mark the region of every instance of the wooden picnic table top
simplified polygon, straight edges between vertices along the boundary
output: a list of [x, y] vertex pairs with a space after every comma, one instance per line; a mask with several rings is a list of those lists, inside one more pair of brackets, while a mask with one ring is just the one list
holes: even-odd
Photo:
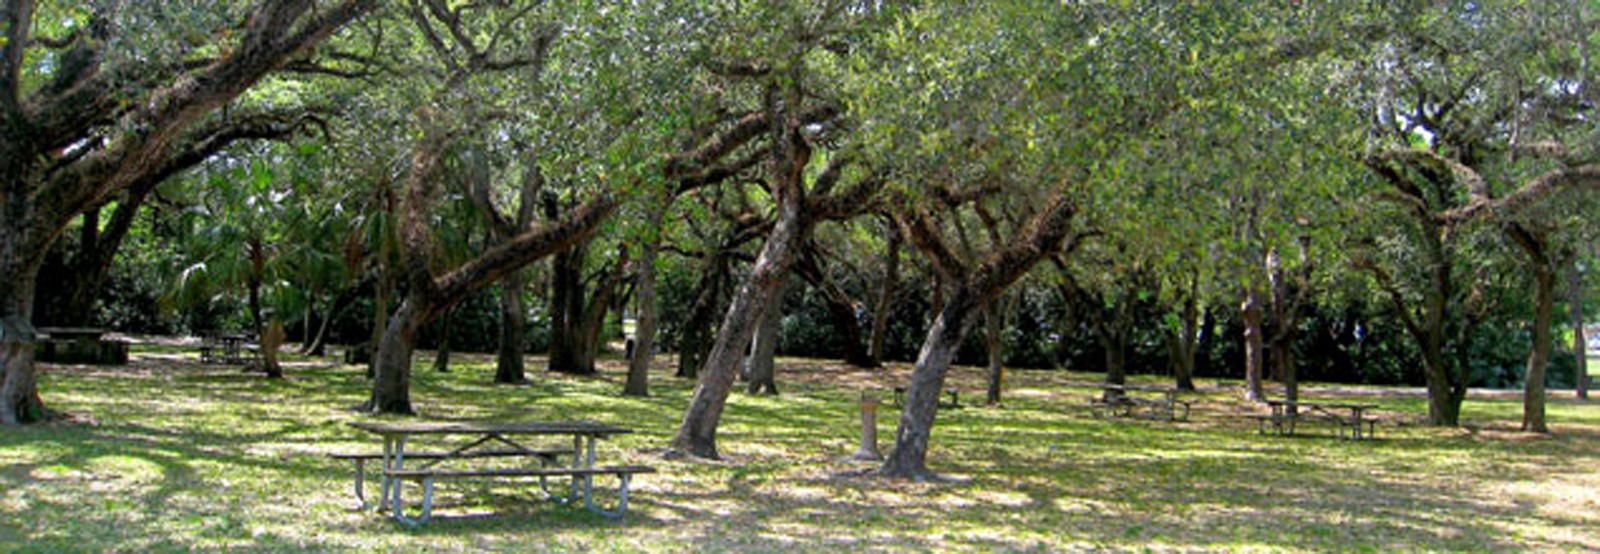
[[1152, 392], [1175, 394], [1183, 391], [1175, 387], [1171, 387], [1147, 385], [1135, 385], [1119, 384], [1103, 383], [1099, 386], [1104, 390], [1125, 391]]
[[106, 329], [102, 328], [74, 327], [40, 327], [35, 330], [41, 333], [53, 337], [57, 336], [66, 337], [98, 337], [106, 333]]
[[499, 434], [604, 436], [631, 433], [632, 429], [587, 421], [522, 422], [403, 422], [381, 421], [358, 421], [348, 423], [351, 427], [382, 435], [458, 435], [467, 434], [490, 435]]
[[1265, 401], [1269, 406], [1291, 406], [1299, 408], [1318, 408], [1347, 409], [1357, 411], [1378, 408], [1378, 405], [1370, 404], [1364, 404], [1310, 401], [1297, 400], [1293, 401], [1287, 400], [1274, 400], [1270, 399]]

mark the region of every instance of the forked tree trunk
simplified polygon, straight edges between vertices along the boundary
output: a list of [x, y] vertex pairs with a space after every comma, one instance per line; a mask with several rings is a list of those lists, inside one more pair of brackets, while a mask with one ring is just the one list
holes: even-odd
[[507, 274], [500, 282], [499, 305], [500, 309], [499, 342], [494, 382], [501, 384], [519, 384], [527, 382], [524, 358], [524, 344], [526, 313], [522, 299], [525, 282], [522, 272], [516, 271]]
[[781, 283], [762, 317], [753, 341], [751, 353], [746, 362], [747, 394], [779, 395], [775, 380], [775, 355], [779, 341], [783, 311], [783, 295], [786, 287]]
[[1192, 378], [1196, 368], [1196, 355], [1199, 349], [1201, 311], [1199, 307], [1198, 294], [1198, 275], [1191, 275], [1191, 283], [1180, 313], [1178, 329], [1169, 329], [1165, 336], [1169, 352], [1169, 360], [1173, 368], [1176, 389], [1190, 391], [1197, 390]]
[[897, 430], [894, 449], [886, 459], [879, 473], [888, 476], [921, 480], [933, 477], [926, 465], [926, 456], [938, 405], [938, 397], [944, 388], [945, 378], [952, 362], [979, 312], [979, 300], [968, 288], [958, 288], [933, 323], [917, 357]]
[[[374, 306], [372, 334], [367, 345], [369, 356], [367, 371], [366, 375], [368, 379], [376, 379], [378, 360], [376, 354], [389, 325], [388, 307], [393, 288], [393, 280], [386, 262], [380, 262], [377, 271], [377, 278], [374, 294]], [[387, 252], [387, 246], [380, 249]]]
[[[1041, 260], [1056, 253], [1069, 233], [1075, 209], [1059, 193], [1052, 203], [1036, 215], [1025, 230], [1013, 239], [1011, 245], [990, 255], [986, 261], [966, 274], [945, 307], [934, 320], [915, 363], [896, 435], [894, 449], [879, 470], [879, 474], [894, 478], [925, 479], [933, 476], [926, 466], [927, 451], [938, 403], [950, 365], [984, 302], [996, 297]], [[918, 238], [919, 244], [928, 242]]]
[[747, 279], [738, 291], [723, 320], [712, 348], [703, 365], [685, 417], [670, 446], [673, 450], [715, 460], [719, 457], [716, 445], [715, 432], [728, 396], [737, 377], [739, 365], [754, 335], [757, 321], [775, 301], [775, 297], [792, 262], [804, 232], [799, 203], [798, 182], [795, 188], [781, 198], [776, 222]]

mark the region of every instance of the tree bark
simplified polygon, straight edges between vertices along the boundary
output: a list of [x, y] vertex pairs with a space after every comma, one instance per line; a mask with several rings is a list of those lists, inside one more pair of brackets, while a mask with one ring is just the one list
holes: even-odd
[[817, 246], [808, 242], [801, 252], [796, 268], [798, 273], [821, 294], [829, 313], [831, 323], [838, 334], [846, 363], [861, 368], [873, 368], [878, 367], [875, 359], [868, 353], [857, 308], [859, 304], [831, 279], [821, 262]]
[[1004, 344], [1002, 335], [1004, 327], [1003, 317], [999, 312], [998, 299], [985, 304], [982, 310], [982, 314], [986, 325], [986, 347], [988, 360], [987, 377], [986, 406], [999, 406], [1002, 401], [1002, 393], [1004, 378]]
[[935, 475], [927, 469], [926, 456], [938, 405], [938, 401], [948, 370], [979, 310], [980, 303], [973, 291], [964, 287], [957, 289], [933, 323], [917, 357], [897, 430], [894, 448], [880, 469], [880, 473], [887, 476], [920, 480], [932, 479]]
[[278, 359], [279, 349], [288, 337], [280, 318], [273, 317], [267, 325], [266, 329], [260, 337], [260, 343], [262, 358], [262, 368], [268, 379], [282, 379], [284, 375]]
[[431, 315], [427, 300], [408, 296], [389, 320], [374, 356], [374, 365], [377, 369], [372, 394], [364, 409], [374, 413], [408, 415], [414, 414], [409, 397], [409, 386], [413, 351], [418, 331]]
[[449, 372], [451, 352], [451, 323], [455, 312], [454, 308], [444, 309], [440, 318], [440, 340], [432, 369], [437, 372]]
[[500, 320], [499, 330], [500, 334], [497, 358], [496, 371], [493, 382], [501, 384], [521, 384], [527, 382], [524, 357], [526, 311], [522, 299], [525, 280], [521, 272], [511, 272], [501, 280], [499, 294]]
[[1201, 311], [1199, 307], [1199, 274], [1197, 270], [1190, 273], [1189, 287], [1184, 297], [1179, 317], [1179, 329], [1169, 329], [1166, 335], [1170, 362], [1173, 368], [1176, 389], [1190, 391], [1197, 390], [1192, 378], [1196, 369], [1196, 355], [1199, 349]]
[[[474, 258], [442, 274], [436, 274], [432, 257], [436, 247], [432, 226], [434, 207], [442, 193], [441, 160], [455, 136], [432, 121], [424, 121], [426, 131], [414, 149], [399, 211], [399, 237], [400, 256], [408, 283], [406, 299], [385, 331], [375, 358], [378, 369], [374, 380], [372, 397], [364, 407], [376, 413], [411, 413], [409, 397], [410, 354], [414, 348], [417, 328], [424, 325], [441, 311], [455, 305], [472, 293], [498, 281], [538, 259], [569, 249], [575, 244], [586, 241], [617, 208], [618, 202], [608, 195], [597, 198], [565, 214], [562, 220], [526, 230], [508, 240], [490, 247]], [[431, 112], [423, 111], [419, 115], [427, 118]]]
[[[1056, 253], [1069, 234], [1075, 208], [1059, 190], [1050, 204], [1035, 215], [1024, 230], [1005, 248], [992, 253], [982, 264], [970, 271], [952, 268], [963, 276], [954, 293], [932, 324], [915, 363], [896, 435], [894, 450], [879, 469], [879, 474], [894, 478], [926, 479], [934, 476], [926, 467], [927, 450], [938, 402], [950, 364], [971, 326], [982, 304], [995, 298], [1041, 260]], [[938, 247], [928, 237], [914, 238], [920, 249], [930, 251]], [[961, 265], [958, 260], [948, 260], [952, 266]]]
[[[34, 361], [38, 339], [31, 321], [31, 312], [34, 302], [33, 291], [41, 261], [34, 257], [42, 255], [44, 249], [36, 244], [42, 231], [29, 225], [34, 218], [30, 199], [18, 194], [20, 174], [9, 171], [0, 171], [11, 178], [0, 176], [5, 186], [5, 194], [0, 194], [0, 277], [0, 330], [0, 427], [38, 422], [45, 418], [45, 409], [38, 393]], [[0, 158], [0, 163], [12, 160]]]
[[651, 230], [654, 234], [644, 244], [635, 274], [637, 279], [636, 292], [637, 315], [635, 321], [632, 356], [629, 360], [629, 370], [622, 395], [633, 397], [649, 397], [649, 370], [654, 358], [654, 342], [657, 324], [655, 261], [659, 252], [663, 210], [651, 214]]
[[747, 394], [762, 394], [775, 396], [779, 394], [775, 379], [775, 355], [779, 341], [783, 311], [783, 297], [786, 287], [781, 281], [774, 295], [761, 318], [746, 365]]
[[719, 457], [715, 439], [716, 428], [727, 397], [737, 376], [739, 364], [755, 333], [756, 322], [770, 306], [792, 262], [804, 232], [800, 211], [799, 182], [794, 182], [789, 192], [779, 199], [777, 220], [749, 276], [734, 298], [718, 330], [715, 342], [699, 373], [698, 381], [685, 416], [671, 444], [672, 449], [704, 458], [715, 459]]
[[679, 366], [676, 376], [686, 378], [697, 378], [699, 370], [710, 351], [712, 338], [709, 333], [718, 304], [723, 281], [727, 275], [726, 262], [719, 254], [707, 254], [697, 286], [697, 294], [687, 322], [683, 328], [679, 346]]
[[1570, 323], [1574, 333], [1572, 347], [1575, 363], [1575, 396], [1580, 400], [1588, 400], [1589, 378], [1587, 367], [1587, 342], [1585, 334], [1585, 327], [1583, 303], [1585, 296], [1584, 279], [1574, 256], [1572, 265], [1569, 269], [1567, 287]]
[[1548, 242], [1543, 234], [1529, 229], [1520, 223], [1508, 222], [1504, 226], [1505, 231], [1527, 256], [1535, 287], [1534, 317], [1532, 323], [1532, 340], [1525, 373], [1522, 430], [1528, 432], [1549, 433], [1546, 419], [1546, 375], [1548, 363], [1553, 347], [1552, 329], [1554, 314], [1555, 290], [1555, 266], [1548, 252]]
[[903, 240], [893, 222], [886, 225], [888, 240], [886, 250], [885, 271], [878, 299], [874, 308], [868, 357], [880, 364], [884, 361], [889, 319], [893, 308], [894, 298], [900, 277], [900, 252]]
[[1244, 293], [1245, 298], [1241, 306], [1241, 318], [1244, 331], [1245, 353], [1245, 379], [1246, 383], [1245, 400], [1258, 402], [1266, 400], [1262, 383], [1263, 376], [1264, 352], [1263, 324], [1264, 314], [1260, 293], [1254, 285], [1246, 285]]

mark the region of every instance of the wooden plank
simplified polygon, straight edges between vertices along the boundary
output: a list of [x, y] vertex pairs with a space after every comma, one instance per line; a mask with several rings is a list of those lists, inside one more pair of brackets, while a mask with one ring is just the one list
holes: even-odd
[[496, 468], [474, 469], [415, 469], [385, 470], [385, 475], [392, 478], [406, 479], [472, 477], [556, 476], [577, 476], [592, 475], [653, 473], [657, 471], [655, 467], [638, 465], [606, 466], [590, 468]]
[[386, 421], [358, 421], [348, 423], [351, 427], [383, 435], [474, 434], [484, 435], [495, 434], [557, 434], [599, 436], [631, 433], [632, 429], [586, 421], [536, 422], [408, 422]]

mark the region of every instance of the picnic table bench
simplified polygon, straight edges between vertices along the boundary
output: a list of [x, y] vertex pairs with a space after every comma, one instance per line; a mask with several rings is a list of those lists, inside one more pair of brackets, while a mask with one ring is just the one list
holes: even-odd
[[1374, 440], [1376, 419], [1365, 414], [1378, 406], [1367, 404], [1329, 403], [1282, 400], [1266, 400], [1270, 413], [1249, 415], [1257, 422], [1258, 434], [1266, 434], [1269, 429], [1276, 435], [1295, 435], [1298, 421], [1306, 419], [1333, 424], [1337, 430], [1336, 437], [1354, 440]]
[[1146, 417], [1168, 421], [1186, 421], [1190, 411], [1192, 401], [1180, 398], [1181, 391], [1174, 387], [1159, 387], [1115, 384], [1108, 383], [1100, 385], [1105, 394], [1090, 400], [1090, 414], [1097, 418], [1133, 417], [1141, 411]]
[[[641, 465], [596, 466], [596, 439], [632, 431], [626, 428], [581, 421], [555, 422], [376, 422], [350, 422], [351, 427], [380, 435], [384, 442], [383, 452], [335, 453], [332, 458], [353, 460], [356, 464], [356, 497], [367, 508], [363, 490], [366, 461], [377, 459], [382, 463], [379, 510], [389, 510], [393, 518], [408, 525], [418, 525], [428, 521], [432, 515], [434, 482], [442, 479], [475, 478], [537, 477], [545, 498], [571, 502], [581, 498], [589, 511], [608, 518], [620, 518], [625, 515], [631, 478], [637, 474], [655, 472], [654, 468]], [[615, 475], [620, 482], [616, 509], [605, 509], [596, 504], [593, 482], [596, 475]], [[409, 451], [405, 448], [410, 439], [418, 436], [466, 438], [466, 442], [448, 450], [428, 451]], [[419, 515], [413, 518], [404, 512], [401, 490], [405, 480], [422, 486], [422, 498]], [[531, 448], [512, 440], [512, 436], [570, 436], [571, 446]], [[510, 467], [439, 467], [445, 463], [479, 458], [503, 458], [514, 462], [523, 461], [530, 464]], [[551, 492], [547, 480], [553, 477], [570, 477], [568, 492], [563, 496]], [[425, 462], [415, 467], [406, 467], [407, 459]]]

